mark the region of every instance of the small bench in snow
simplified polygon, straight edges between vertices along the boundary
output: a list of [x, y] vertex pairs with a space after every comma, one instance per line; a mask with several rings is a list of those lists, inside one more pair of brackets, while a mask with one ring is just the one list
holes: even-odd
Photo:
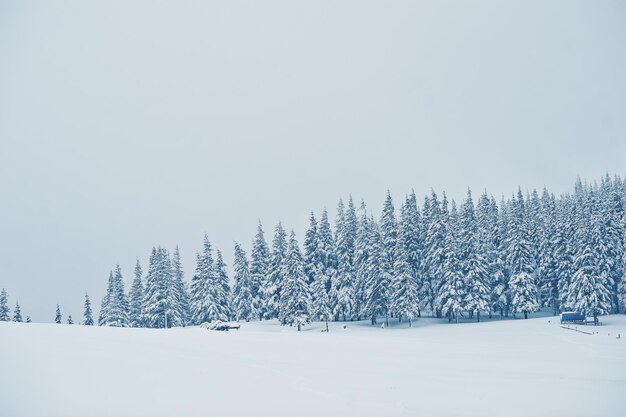
[[219, 331], [238, 330], [240, 329], [240, 324], [238, 323], [226, 323], [219, 321], [215, 322], [207, 323], [209, 322], [201, 323], [200, 328], [211, 330]]

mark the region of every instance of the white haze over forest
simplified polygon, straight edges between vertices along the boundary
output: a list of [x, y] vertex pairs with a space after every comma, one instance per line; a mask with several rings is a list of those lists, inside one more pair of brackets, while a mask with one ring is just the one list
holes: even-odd
[[378, 217], [388, 187], [397, 202], [414, 188], [419, 200], [433, 188], [461, 202], [469, 185], [477, 197], [485, 188], [496, 196], [546, 186], [556, 194], [571, 191], [577, 176], [593, 180], [607, 172], [623, 175], [626, 168], [626, 3], [619, 1], [559, 1], [473, 2], [402, 1], [390, 3], [371, 1], [317, 2], [263, 1], [218, 2], [186, 1], [173, 3], [66, 1], [0, 2], [0, 284], [34, 321], [52, 321], [57, 301], [65, 313], [80, 317], [85, 290], [99, 303], [109, 271], [120, 262], [128, 288], [137, 255], [145, 266], [153, 245], [180, 246], [186, 280], [190, 280], [205, 231], [231, 266], [234, 240], [249, 248], [259, 218], [269, 234], [279, 219], [302, 241], [310, 213], [327, 206], [332, 217], [339, 197], [363, 198]]

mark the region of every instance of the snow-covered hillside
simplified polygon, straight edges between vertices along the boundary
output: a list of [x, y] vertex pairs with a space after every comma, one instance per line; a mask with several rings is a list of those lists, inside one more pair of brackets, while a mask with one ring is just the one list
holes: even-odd
[[607, 316], [602, 327], [584, 327], [599, 334], [589, 335], [561, 328], [554, 317], [486, 323], [447, 324], [431, 319], [420, 319], [412, 329], [402, 327], [383, 329], [363, 323], [331, 323], [331, 333], [322, 333], [320, 323], [308, 327], [302, 332], [270, 322], [244, 323], [240, 331], [214, 332], [198, 328], [154, 329], [111, 328], [44, 324], [0, 323], [0, 415], [8, 417], [135, 416], [439, 416], [503, 415], [510, 416], [585, 416], [620, 415], [626, 408], [626, 316]]

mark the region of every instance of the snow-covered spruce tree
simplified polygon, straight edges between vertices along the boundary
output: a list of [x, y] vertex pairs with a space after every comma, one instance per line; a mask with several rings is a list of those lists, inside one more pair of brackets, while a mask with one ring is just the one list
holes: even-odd
[[415, 200], [407, 196], [401, 210], [401, 216], [398, 227], [398, 234], [396, 256], [393, 268], [393, 278], [391, 284], [391, 309], [397, 316], [400, 323], [403, 317], [409, 319], [409, 326], [412, 326], [412, 320], [419, 315], [418, 288], [419, 258], [419, 248], [418, 243], [419, 235], [419, 231], [416, 224], [418, 212], [415, 204]]
[[262, 297], [265, 301], [266, 308], [265, 313], [265, 318], [270, 319], [280, 317], [279, 311], [280, 305], [280, 294], [283, 283], [283, 279], [284, 261], [286, 257], [287, 247], [287, 240], [286, 233], [280, 221], [275, 228], [275, 232], [272, 244], [271, 259], [269, 263], [268, 276], [263, 282], [261, 290]]
[[336, 245], [326, 208], [324, 208], [320, 220], [318, 230], [318, 265], [319, 271], [317, 272], [319, 276], [325, 283], [329, 301], [329, 305], [332, 313], [337, 302], [337, 285], [333, 281], [338, 276], [336, 272], [337, 268]]
[[478, 227], [471, 192], [468, 188], [466, 201], [462, 204], [459, 224], [460, 228], [460, 245], [461, 265], [465, 281], [466, 292], [464, 301], [465, 307], [470, 314], [476, 313], [477, 321], [480, 321], [480, 313], [489, 311], [490, 295], [490, 283], [489, 266], [486, 259], [486, 254], [483, 249], [478, 240]]
[[20, 307], [19, 302], [16, 302], [16, 305], [14, 310], [13, 321], [16, 322], [21, 322], [23, 321]]
[[466, 286], [459, 255], [458, 226], [458, 216], [456, 206], [453, 201], [448, 224], [446, 228], [446, 233], [443, 250], [445, 254], [442, 269], [443, 276], [435, 303], [443, 316], [448, 317], [449, 323], [454, 319], [458, 324], [458, 318], [461, 312], [465, 308], [464, 304], [466, 297]]
[[439, 287], [443, 278], [443, 267], [445, 256], [444, 247], [447, 231], [446, 232], [447, 214], [447, 201], [444, 193], [444, 204], [440, 203], [436, 194], [432, 190], [430, 199], [426, 199], [424, 204], [423, 213], [424, 226], [426, 230], [425, 234], [424, 249], [424, 262], [422, 266], [422, 284], [419, 294], [422, 309], [428, 311], [433, 315], [440, 316], [441, 312], [435, 302], [439, 291]]
[[623, 253], [625, 225], [624, 203], [623, 198], [618, 189], [616, 189], [613, 180], [606, 174], [601, 183], [597, 207], [599, 214], [600, 227], [602, 228], [603, 238], [602, 243], [605, 248], [604, 262], [601, 266], [607, 273], [609, 289], [611, 293], [611, 310], [618, 313], [620, 309], [619, 290], [624, 274], [624, 266], [622, 258]]
[[54, 320], [56, 324], [61, 324], [62, 322], [62, 317], [59, 305], [57, 304], [56, 308], [55, 319], [56, 320]]
[[556, 267], [559, 309], [561, 310], [568, 304], [569, 288], [573, 271], [574, 220], [573, 200], [568, 196], [566, 196], [558, 202], [556, 209], [556, 217], [555, 232], [551, 240], [554, 250], [553, 254]]
[[396, 255], [398, 235], [398, 230], [393, 203], [389, 190], [387, 190], [387, 195], [383, 207], [380, 223], [381, 249], [380, 255], [382, 259], [379, 265], [379, 272], [381, 275], [382, 283], [384, 291], [382, 291], [384, 311], [387, 327], [388, 323], [389, 315], [393, 313], [391, 307], [392, 283], [394, 279], [394, 267], [397, 255]]
[[99, 325], [118, 327], [128, 327], [128, 304], [124, 290], [123, 279], [120, 266], [116, 265], [115, 271], [110, 273], [108, 281], [106, 294], [102, 301], [99, 319]]
[[3, 288], [0, 292], [0, 321], [10, 321], [10, 310], [8, 304], [8, 298], [6, 290]]
[[250, 276], [251, 290], [255, 304], [255, 310], [258, 314], [261, 320], [266, 316], [267, 308], [266, 301], [262, 290], [268, 277], [269, 267], [270, 251], [267, 243], [265, 239], [261, 222], [259, 221], [256, 235], [253, 241], [253, 245], [251, 254], [250, 271]]
[[371, 233], [369, 219], [367, 215], [367, 209], [364, 201], [362, 200], [359, 211], [359, 217], [355, 242], [355, 257], [354, 261], [355, 279], [355, 308], [356, 318], [360, 319], [362, 315], [368, 315], [365, 311], [365, 297], [368, 280], [368, 269], [369, 257], [371, 256], [370, 237]]
[[357, 228], [357, 221], [355, 208], [351, 195], [348, 202], [348, 206], [345, 210], [341, 200], [338, 208], [336, 249], [337, 261], [336, 279], [334, 281], [336, 284], [337, 303], [335, 304], [333, 313], [336, 318], [342, 318], [343, 320], [352, 319], [356, 316], [354, 295], [355, 291], [354, 286], [355, 276], [354, 267], [355, 243]]
[[84, 305], [83, 318], [83, 324], [86, 325], [90, 326], [94, 325], [93, 313], [92, 311], [91, 302], [89, 297], [87, 293], [85, 293]]
[[[414, 191], [406, 198], [401, 211], [401, 219], [399, 225], [399, 232], [402, 243], [402, 249], [405, 253], [407, 264], [408, 262], [409, 272], [415, 283], [418, 294], [422, 281], [422, 266], [423, 262], [422, 249], [424, 234], [421, 225], [421, 216], [417, 206], [417, 200]], [[419, 302], [418, 304], [417, 317], [421, 314]]]
[[74, 324], [71, 314], [69, 314], [67, 320], [67, 324], [71, 325]]
[[317, 272], [319, 252], [318, 247], [318, 230], [317, 221], [313, 212], [310, 213], [309, 226], [305, 233], [304, 246], [304, 266], [307, 277], [307, 282], [311, 285]]
[[229, 319], [228, 300], [229, 295], [222, 284], [222, 280], [214, 262], [212, 252], [212, 248], [207, 236], [205, 234], [203, 252], [197, 256], [197, 265], [195, 274], [192, 280], [191, 291], [191, 310], [194, 324], [200, 324], [204, 322], [221, 321], [226, 321]]
[[513, 201], [508, 248], [508, 262], [511, 272], [511, 277], [509, 283], [509, 290], [511, 294], [511, 306], [514, 313], [520, 312], [524, 314], [524, 318], [528, 318], [528, 313], [538, 310], [537, 291], [534, 276], [536, 267], [533, 260], [531, 243], [528, 238], [525, 207], [521, 190], [519, 190], [517, 199]]
[[253, 318], [259, 316], [255, 310], [255, 306], [251, 291], [250, 284], [251, 278], [246, 254], [239, 244], [235, 242], [234, 255], [234, 285], [232, 306], [234, 311], [234, 318], [238, 321], [244, 320], [249, 321]]
[[305, 239], [305, 257], [304, 264], [307, 275], [311, 274], [311, 279], [307, 280], [311, 294], [311, 319], [325, 322], [327, 333], [329, 329], [328, 321], [332, 319], [332, 314], [328, 290], [330, 277], [327, 276], [321, 261], [320, 246], [318, 242], [317, 226], [313, 215], [312, 214], [310, 226]]
[[538, 261], [539, 270], [541, 305], [552, 308], [554, 316], [559, 313], [558, 270], [553, 243], [553, 239], [556, 233], [556, 205], [554, 196], [549, 194], [548, 190], [545, 187], [541, 199], [541, 217], [539, 237]]
[[391, 299], [391, 309], [397, 316], [400, 323], [404, 317], [408, 320], [409, 327], [412, 327], [413, 320], [418, 316], [419, 312], [418, 290], [416, 281], [412, 274], [408, 251], [405, 250], [404, 240], [401, 232], [397, 244], [398, 246], [394, 263]]
[[172, 269], [171, 273], [172, 279], [172, 287], [170, 293], [174, 300], [172, 304], [175, 308], [172, 326], [185, 326], [190, 323], [191, 317], [190, 319], [189, 295], [184, 280], [184, 273], [180, 256], [180, 251], [177, 245], [174, 250], [172, 262]]
[[215, 267], [216, 278], [216, 285], [218, 289], [217, 293], [219, 298], [218, 304], [221, 308], [221, 315], [229, 320], [233, 315], [230, 303], [231, 297], [231, 291], [229, 283], [229, 279], [226, 270], [226, 266], [221, 252], [218, 248], [216, 252], [217, 256]]
[[144, 316], [144, 326], [152, 328], [168, 328], [173, 326], [180, 325], [180, 316], [177, 314], [179, 310], [176, 304], [176, 298], [173, 294], [174, 285], [173, 284], [171, 262], [169, 258], [169, 254], [166, 249], [159, 247], [153, 249], [149, 261], [149, 265], [145, 283], [143, 308]]
[[32, 322], [30, 316], [27, 315], [26, 318], [26, 323], [30, 323]]
[[292, 326], [296, 326], [299, 332], [303, 325], [310, 323], [311, 303], [311, 296], [304, 269], [303, 261], [298, 244], [295, 237], [295, 233], [291, 231], [285, 265], [283, 294], [281, 298], [281, 310], [284, 315], [284, 323]]
[[107, 288], [104, 296], [101, 303], [98, 320], [98, 325], [103, 326], [108, 325], [109, 318], [110, 314], [109, 312], [111, 303], [114, 298], [114, 289], [115, 285], [112, 271], [111, 270], [107, 282]]
[[498, 312], [502, 320], [509, 307], [508, 287], [509, 275], [505, 262], [506, 254], [506, 238], [507, 212], [505, 202], [502, 203], [502, 208], [499, 212], [496, 200], [492, 197], [490, 199], [490, 210], [489, 223], [493, 225], [487, 238], [491, 244], [492, 255], [490, 260], [491, 266], [492, 279], [490, 301], [491, 299], [491, 309]]
[[569, 289], [568, 302], [569, 307], [593, 316], [596, 320], [598, 315], [607, 314], [611, 309], [611, 298], [608, 271], [603, 267], [607, 263], [605, 257], [604, 236], [601, 219], [599, 217], [600, 213], [593, 213], [593, 197], [588, 197], [587, 201], [583, 202], [580, 210], [576, 233], [573, 267], [574, 272]]
[[385, 257], [381, 255], [383, 252], [383, 246], [382, 239], [379, 227], [374, 218], [370, 218], [368, 222], [369, 224], [369, 234], [368, 238], [369, 255], [366, 260], [364, 276], [363, 291], [364, 302], [363, 309], [363, 314], [370, 317], [372, 325], [376, 325], [378, 316], [386, 316], [388, 304], [389, 276], [388, 272], [391, 267], [384, 265], [387, 261]]
[[137, 258], [134, 273], [134, 277], [129, 296], [129, 315], [128, 315], [130, 327], [139, 328], [144, 326], [144, 315], [143, 311], [144, 291], [142, 280], [142, 269], [139, 261]]

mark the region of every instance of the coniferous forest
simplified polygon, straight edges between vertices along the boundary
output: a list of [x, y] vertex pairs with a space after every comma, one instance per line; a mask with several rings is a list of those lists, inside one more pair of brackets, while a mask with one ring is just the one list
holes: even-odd
[[[178, 246], [172, 253], [161, 247], [153, 247], [145, 274], [138, 260], [130, 288], [127, 293], [119, 265], [109, 275], [98, 318], [94, 320], [90, 298], [86, 293], [82, 323], [88, 325], [159, 328], [192, 325], [215, 321], [279, 320], [281, 324], [299, 328], [313, 321], [347, 321], [367, 319], [374, 325], [396, 320], [409, 325], [420, 316], [435, 316], [453, 322], [462, 317], [480, 321], [482, 317], [526, 317], [541, 308], [549, 308], [555, 315], [564, 310], [576, 310], [592, 316], [624, 312], [626, 304], [625, 252], [626, 238], [626, 183], [618, 176], [607, 176], [592, 184], [577, 181], [573, 193], [556, 196], [547, 189], [523, 193], [520, 189], [509, 197], [497, 200], [486, 192], [475, 197], [469, 189], [463, 202], [449, 201], [445, 193], [439, 195], [433, 191], [420, 200], [412, 193], [395, 203], [387, 191], [381, 215], [375, 216], [363, 201], [339, 200], [333, 221], [325, 208], [319, 215], [312, 213], [301, 247], [293, 231], [288, 233], [280, 222], [274, 226], [270, 244], [260, 222], [256, 231], [249, 256], [239, 242], [234, 245], [234, 275], [229, 278], [221, 250], [214, 250], [206, 234], [190, 283], [185, 281]], [[0, 297], [0, 320], [23, 321], [18, 302], [11, 317], [4, 288]], [[62, 323], [60, 308], [57, 304], [55, 322]]]

